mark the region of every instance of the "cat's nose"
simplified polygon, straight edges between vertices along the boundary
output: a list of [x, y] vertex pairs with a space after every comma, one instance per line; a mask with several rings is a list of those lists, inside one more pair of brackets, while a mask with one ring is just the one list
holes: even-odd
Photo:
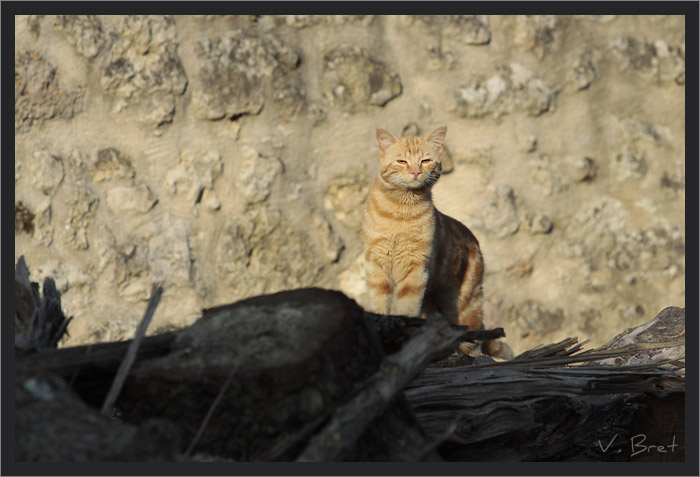
[[414, 175], [414, 179], [417, 179], [418, 175], [420, 175], [421, 172], [419, 171], [415, 172], [411, 171], [411, 175], [412, 174]]

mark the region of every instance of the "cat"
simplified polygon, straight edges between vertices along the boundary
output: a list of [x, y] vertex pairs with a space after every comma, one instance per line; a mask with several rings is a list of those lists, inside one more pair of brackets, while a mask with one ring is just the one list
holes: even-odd
[[[379, 174], [369, 191], [363, 217], [361, 236], [364, 248], [370, 311], [375, 313], [425, 317], [436, 312], [446, 316], [450, 322], [468, 327], [473, 330], [483, 329], [482, 316], [484, 262], [477, 239], [465, 225], [437, 210], [433, 204], [431, 190], [443, 171], [440, 157], [447, 129], [444, 125], [424, 137], [396, 137], [384, 129], [377, 129], [376, 134], [381, 159]], [[481, 353], [505, 359], [512, 357], [511, 349], [503, 340], [481, 342]], [[465, 354], [478, 354], [478, 344], [460, 343], [460, 351]]]

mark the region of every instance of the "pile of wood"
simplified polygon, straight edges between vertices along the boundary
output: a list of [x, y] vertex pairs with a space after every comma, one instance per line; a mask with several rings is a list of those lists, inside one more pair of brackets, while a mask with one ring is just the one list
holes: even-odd
[[[643, 327], [623, 333], [601, 349], [586, 351], [572, 339], [531, 350], [504, 363], [452, 354], [460, 342], [493, 339], [503, 336], [503, 329], [472, 331], [451, 325], [438, 315], [426, 320], [369, 314], [340, 292], [311, 288], [266, 295], [209, 310], [192, 326], [165, 334], [144, 336], [162, 291], [155, 287], [143, 321], [133, 340], [57, 349], [56, 345], [67, 326], [52, 279], [47, 278], [40, 298], [36, 284], [32, 284], [22, 258], [16, 266], [15, 461], [132, 461], [155, 460], [299, 461], [534, 460], [630, 460], [629, 438], [646, 431], [647, 443], [667, 437], [650, 423], [662, 411], [667, 422], [683, 422], [685, 317], [682, 308], [668, 308]], [[682, 427], [673, 428], [678, 446], [665, 458], [683, 460], [685, 439]]]

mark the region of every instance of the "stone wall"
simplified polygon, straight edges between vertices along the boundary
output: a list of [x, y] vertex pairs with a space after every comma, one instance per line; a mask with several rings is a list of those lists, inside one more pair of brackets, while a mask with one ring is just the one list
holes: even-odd
[[486, 324], [504, 326], [515, 351], [572, 335], [598, 344], [619, 330], [645, 322], [666, 306], [685, 306], [684, 18], [669, 16], [228, 16], [172, 17], [150, 16], [17, 16], [15, 43], [15, 259], [24, 254], [35, 282], [51, 274], [63, 295], [66, 314], [74, 316], [65, 345], [132, 337], [153, 281], [163, 283], [166, 290], [150, 331], [154, 332], [190, 324], [203, 309], [262, 293], [312, 285], [340, 289], [366, 305], [359, 232], [363, 203], [379, 163], [374, 130], [380, 126], [396, 134], [425, 134], [442, 123], [448, 126], [444, 160], [447, 172], [433, 190], [437, 207], [471, 227], [481, 243], [486, 263]]

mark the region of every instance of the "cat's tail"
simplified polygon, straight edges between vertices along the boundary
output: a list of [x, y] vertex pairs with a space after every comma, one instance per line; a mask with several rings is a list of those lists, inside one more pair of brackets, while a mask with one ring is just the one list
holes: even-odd
[[507, 360], [511, 359], [515, 356], [511, 348], [505, 341], [499, 340], [490, 340], [481, 343], [481, 352], [492, 357]]

